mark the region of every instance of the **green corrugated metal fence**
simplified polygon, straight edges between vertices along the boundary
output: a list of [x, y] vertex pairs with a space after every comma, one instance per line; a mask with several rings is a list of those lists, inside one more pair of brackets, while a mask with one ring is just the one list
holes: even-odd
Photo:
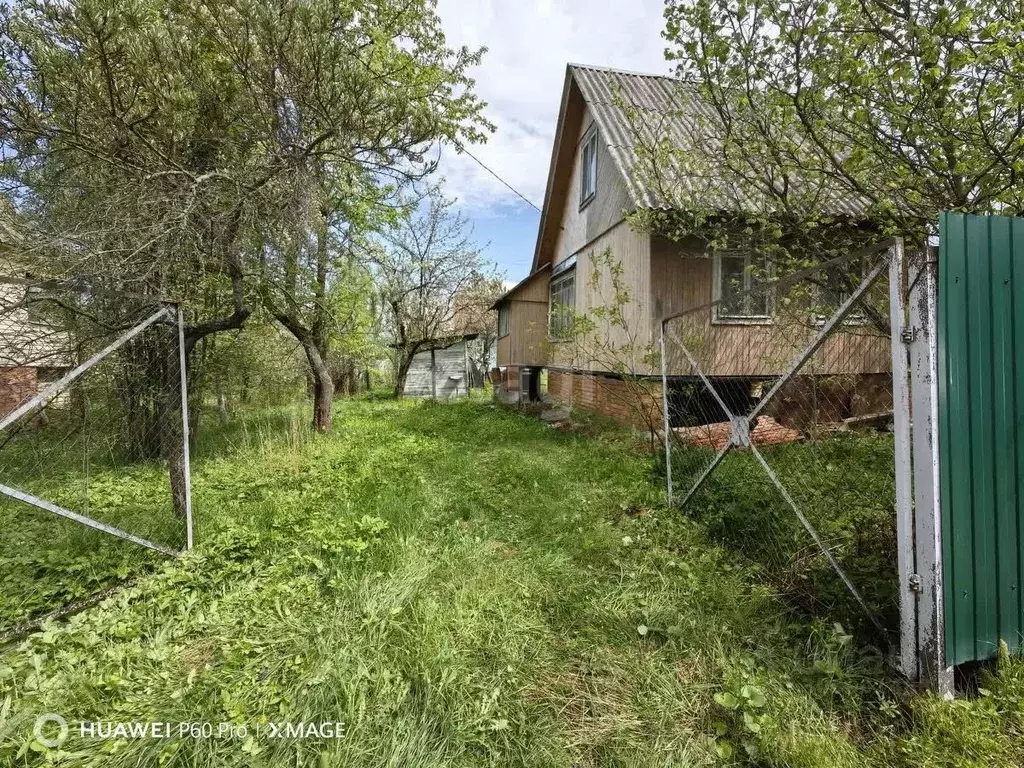
[[1014, 650], [1020, 648], [1024, 617], [1021, 580], [1024, 563], [1024, 219], [993, 216], [969, 216], [945, 213], [940, 220], [938, 341], [940, 460], [946, 663], [953, 664], [995, 656], [1001, 638]]

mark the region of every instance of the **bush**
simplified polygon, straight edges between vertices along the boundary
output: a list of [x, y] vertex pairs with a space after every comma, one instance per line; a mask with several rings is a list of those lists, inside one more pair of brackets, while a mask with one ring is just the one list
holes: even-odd
[[[892, 435], [837, 433], [819, 441], [758, 448], [886, 630], [883, 634], [874, 627], [750, 451], [731, 451], [687, 504], [686, 511], [706, 525], [713, 536], [750, 557], [761, 566], [774, 587], [800, 609], [837, 619], [871, 641], [884, 644], [898, 627], [895, 496]], [[716, 453], [710, 448], [675, 445], [673, 449], [673, 477], [678, 501]], [[658, 461], [658, 475], [664, 475], [664, 457]]]

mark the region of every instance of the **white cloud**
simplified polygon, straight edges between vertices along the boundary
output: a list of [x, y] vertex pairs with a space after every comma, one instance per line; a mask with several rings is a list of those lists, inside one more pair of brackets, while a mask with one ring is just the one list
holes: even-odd
[[[573, 62], [655, 73], [668, 73], [662, 38], [662, 0], [522, 0], [439, 0], [438, 9], [450, 46], [489, 47], [481, 66], [474, 71], [477, 92], [488, 105], [484, 113], [498, 128], [487, 144], [470, 148], [474, 155], [537, 205], [542, 205], [566, 62]], [[457, 196], [465, 207], [500, 215], [504, 207], [521, 205], [519, 198], [472, 159], [445, 148], [440, 171], [448, 178], [448, 193]]]

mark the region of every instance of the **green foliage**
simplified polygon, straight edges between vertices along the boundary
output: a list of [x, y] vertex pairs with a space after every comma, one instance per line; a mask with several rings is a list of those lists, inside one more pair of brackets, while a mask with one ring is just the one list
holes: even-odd
[[21, 268], [45, 277], [85, 277], [102, 287], [180, 299], [187, 313], [187, 347], [213, 334], [238, 330], [263, 306], [300, 341], [322, 399], [316, 414], [320, 428], [328, 429], [332, 356], [348, 366], [375, 356], [375, 314], [365, 269], [353, 268], [352, 252], [370, 233], [396, 219], [395, 190], [436, 170], [431, 153], [441, 143], [459, 146], [483, 140], [490, 129], [468, 73], [484, 52], [447, 46], [433, 2], [396, 3], [389, 0], [311, 0], [307, 2], [132, 0], [21, 0], [0, 5], [0, 124], [5, 160], [0, 166], [0, 185], [16, 206], [26, 245], [13, 255]]
[[[900, 234], [919, 247], [935, 228], [938, 212], [1011, 213], [1024, 209], [1019, 177], [1024, 161], [1024, 42], [1024, 12], [1013, 0], [991, 2], [910, 0], [894, 4], [834, 0], [812, 3], [775, 2], [771, 0], [670, 0], [665, 8], [667, 53], [681, 82], [678, 103], [688, 128], [684, 142], [641, 141], [641, 175], [674, 214], [651, 211], [640, 217], [677, 237], [695, 233], [711, 241], [746, 228], [760, 245], [807, 254], [836, 253], [865, 238]], [[637, 127], [645, 125], [643, 116], [633, 110]]]
[[[658, 507], [648, 461], [627, 434], [606, 431], [591, 437], [557, 433], [532, 419], [475, 401], [433, 405], [366, 398], [337, 404], [337, 434], [322, 437], [287, 410], [258, 412], [207, 435], [197, 447], [195, 488], [201, 547], [178, 561], [168, 561], [107, 602], [4, 648], [0, 661], [0, 763], [14, 765], [139, 766], [407, 765], [411, 766], [752, 765], [834, 766], [956, 764], [986, 748], [997, 766], [1020, 756], [1018, 696], [1024, 687], [1018, 662], [1011, 662], [984, 686], [996, 700], [956, 704], [912, 697], [912, 715], [901, 715], [902, 686], [836, 628], [797, 617], [775, 598], [754, 566], [710, 542], [700, 524]], [[51, 711], [82, 720], [256, 723], [344, 720], [344, 739], [71, 739], [58, 751], [35, 743], [26, 714]]]
[[[839, 434], [817, 442], [761, 447], [762, 454], [794, 495], [798, 494], [800, 508], [825, 542], [829, 542], [833, 554], [887, 630], [894, 633], [898, 627], [895, 517], [892, 504], [895, 483], [891, 435]], [[780, 494], [751, 454], [733, 451], [707, 480], [687, 508], [707, 527], [711, 535], [759, 563], [777, 590], [795, 605], [811, 613], [839, 620], [867, 639], [886, 645], [893, 636], [880, 636]], [[696, 478], [716, 453], [711, 449], [692, 446], [673, 446], [673, 471], [676, 478]], [[661, 457], [658, 472], [663, 472], [664, 461]]]

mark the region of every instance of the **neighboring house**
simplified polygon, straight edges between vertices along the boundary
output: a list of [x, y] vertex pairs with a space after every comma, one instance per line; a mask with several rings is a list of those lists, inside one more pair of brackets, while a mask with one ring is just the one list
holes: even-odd
[[414, 355], [407, 375], [403, 392], [405, 396], [444, 399], [467, 396], [469, 388], [483, 384], [474, 381], [474, 346], [478, 340], [474, 333], [453, 339], [436, 340]]
[[[675, 109], [678, 82], [670, 78], [576, 65], [567, 66], [537, 242], [530, 275], [493, 304], [499, 313], [498, 363], [500, 391], [511, 400], [525, 398], [529, 383], [546, 370], [549, 395], [627, 421], [638, 421], [622, 401], [637, 396], [619, 373], [626, 367], [630, 379], [650, 377], [649, 406], [660, 411], [660, 370], [652, 367], [650, 352], [658, 345], [660, 322], [666, 315], [708, 305], [701, 332], [712, 355], [706, 373], [739, 381], [753, 391], [757, 381], [782, 372], [764, 369], [763, 356], [755, 358], [770, 333], [766, 308], [750, 301], [730, 302], [738, 280], [749, 280], [751, 253], [716, 253], [696, 239], [681, 243], [632, 229], [625, 216], [640, 208], [660, 207], [658, 200], [636, 177], [630, 118], [620, 106], [623, 100], [672, 135], [683, 132], [663, 117]], [[591, 281], [596, 259], [608, 249], [622, 270], [621, 279], [631, 298], [624, 312], [627, 327], [609, 327], [606, 340], [611, 347], [630, 351], [632, 360], [580, 360], [563, 338], [573, 316], [586, 315], [609, 300]], [[856, 358], [857, 373], [884, 373], [890, 369], [888, 345], [880, 344]], [[675, 385], [694, 378], [680, 368], [668, 371]]]
[[8, 414], [47, 385], [63, 376], [69, 367], [67, 334], [54, 328], [34, 313], [31, 302], [25, 302], [32, 289], [24, 279], [24, 271], [17, 268], [16, 254], [18, 238], [0, 210], [0, 276], [9, 282], [0, 282], [0, 417]]

